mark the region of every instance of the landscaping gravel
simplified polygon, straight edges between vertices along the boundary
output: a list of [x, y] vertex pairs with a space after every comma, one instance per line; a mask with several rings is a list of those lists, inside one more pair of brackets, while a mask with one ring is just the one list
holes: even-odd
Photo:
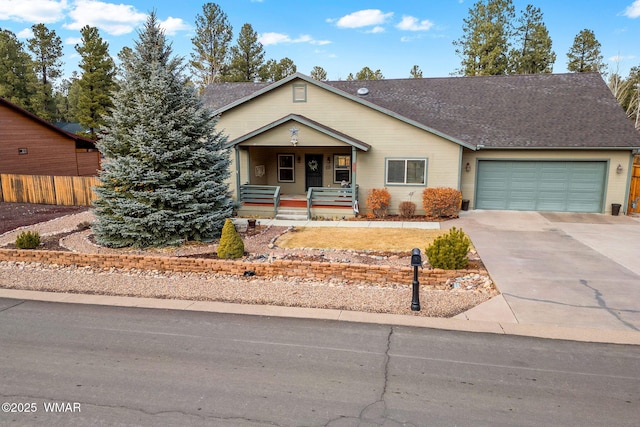
[[[87, 267], [63, 266], [8, 261], [0, 263], [0, 287], [14, 289], [175, 299], [202, 300], [299, 307], [309, 307], [439, 317], [452, 317], [493, 297], [497, 292], [487, 275], [472, 275], [456, 279], [448, 290], [433, 290], [421, 289], [421, 312], [410, 311], [411, 295], [411, 278], [404, 284], [359, 284], [333, 280], [323, 282], [306, 279], [242, 277], [209, 274], [110, 269], [106, 270]], [[261, 227], [254, 236], [244, 235], [245, 248], [251, 260], [267, 262], [277, 258], [306, 257], [313, 256], [327, 262], [360, 263], [398, 265], [408, 265], [408, 258], [403, 254], [379, 254], [351, 251], [333, 251], [309, 249], [283, 249], [274, 245], [275, 238], [288, 230], [283, 227]], [[64, 236], [59, 245], [72, 251], [94, 253], [140, 253], [158, 256], [194, 256], [198, 254], [215, 252], [215, 245], [194, 244], [171, 250], [163, 249], [133, 250], [103, 248], [92, 243], [90, 229]], [[45, 235], [73, 231], [79, 224], [92, 221], [91, 212], [84, 212], [25, 227]], [[19, 230], [0, 235], [0, 246], [14, 242]]]

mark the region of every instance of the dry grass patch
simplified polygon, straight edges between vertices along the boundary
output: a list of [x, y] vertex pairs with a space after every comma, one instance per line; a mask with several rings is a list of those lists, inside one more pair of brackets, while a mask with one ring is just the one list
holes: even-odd
[[407, 252], [416, 247], [423, 251], [437, 237], [447, 232], [440, 230], [407, 229], [389, 228], [351, 228], [329, 227], [307, 227], [305, 228], [296, 228], [280, 237], [276, 242], [279, 247], [292, 249], [297, 248], [331, 249], [342, 250], [362, 250]]

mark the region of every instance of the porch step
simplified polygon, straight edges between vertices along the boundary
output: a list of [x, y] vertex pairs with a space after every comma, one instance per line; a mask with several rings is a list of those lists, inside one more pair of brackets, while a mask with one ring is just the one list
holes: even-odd
[[282, 220], [292, 220], [307, 221], [307, 208], [294, 208], [288, 207], [286, 208], [279, 208], [275, 219]]

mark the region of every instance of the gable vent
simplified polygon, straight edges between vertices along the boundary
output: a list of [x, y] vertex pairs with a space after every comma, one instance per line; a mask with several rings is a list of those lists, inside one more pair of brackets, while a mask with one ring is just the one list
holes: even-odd
[[357, 90], [357, 95], [360, 96], [365, 96], [369, 94], [369, 92], [368, 88], [362, 87]]

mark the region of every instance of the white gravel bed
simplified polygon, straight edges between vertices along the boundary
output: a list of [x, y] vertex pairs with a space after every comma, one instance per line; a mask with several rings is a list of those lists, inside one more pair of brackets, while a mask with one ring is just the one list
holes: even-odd
[[169, 273], [153, 271], [127, 270], [103, 270], [86, 267], [67, 267], [34, 263], [12, 262], [0, 262], [0, 287], [12, 289], [141, 297], [206, 301], [215, 301], [297, 307], [325, 308], [380, 313], [415, 315], [431, 317], [452, 317], [493, 297], [493, 292], [482, 290], [421, 291], [421, 312], [411, 312], [410, 307], [412, 294], [410, 284], [393, 286], [369, 285], [357, 285], [331, 281], [323, 282], [301, 279], [287, 280], [283, 278], [265, 279], [190, 273]]

